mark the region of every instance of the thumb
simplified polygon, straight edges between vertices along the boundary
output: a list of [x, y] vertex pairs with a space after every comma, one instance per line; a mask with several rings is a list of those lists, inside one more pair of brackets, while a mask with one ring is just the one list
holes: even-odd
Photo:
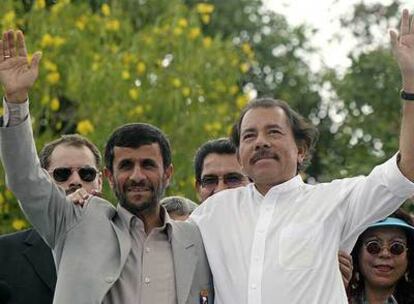
[[31, 64], [30, 62], [31, 69], [33, 69], [37, 72], [38, 70], [40, 61], [42, 56], [42, 52], [38, 51], [39, 52], [35, 52], [32, 57]]

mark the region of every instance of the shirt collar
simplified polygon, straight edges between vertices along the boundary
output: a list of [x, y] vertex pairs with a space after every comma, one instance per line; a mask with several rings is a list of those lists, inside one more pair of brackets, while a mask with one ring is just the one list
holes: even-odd
[[266, 196], [273, 194], [288, 192], [301, 186], [304, 184], [303, 180], [300, 174], [298, 174], [286, 182], [274, 186], [267, 192], [265, 196], [262, 195], [256, 188], [254, 183], [249, 184], [247, 187], [249, 187], [253, 192], [255, 197], [262, 199]]
[[[123, 225], [127, 230], [131, 229], [132, 221], [137, 221], [138, 225], [142, 227], [143, 231], [144, 229], [144, 224], [141, 219], [133, 214], [118, 203], [117, 207], [117, 211]], [[168, 213], [163, 206], [160, 206], [160, 216], [162, 224], [162, 226], [153, 229], [154, 231], [165, 232], [167, 233], [168, 239], [170, 241], [171, 241], [172, 235], [172, 220], [169, 216]]]

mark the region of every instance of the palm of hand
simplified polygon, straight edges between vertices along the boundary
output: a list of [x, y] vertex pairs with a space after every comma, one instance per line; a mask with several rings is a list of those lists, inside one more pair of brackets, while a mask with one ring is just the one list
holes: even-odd
[[32, 86], [35, 80], [37, 75], [29, 67], [26, 56], [19, 56], [10, 58], [0, 63], [0, 81], [6, 89], [8, 94], [12, 94], [20, 90], [28, 88]]

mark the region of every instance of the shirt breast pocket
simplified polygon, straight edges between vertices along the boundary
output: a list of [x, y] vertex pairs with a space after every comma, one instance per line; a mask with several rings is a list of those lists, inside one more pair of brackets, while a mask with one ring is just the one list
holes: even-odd
[[279, 240], [279, 263], [282, 268], [289, 270], [306, 270], [315, 268], [319, 265], [321, 256], [320, 251], [320, 241], [322, 237], [322, 229], [320, 224], [306, 223], [308, 224], [294, 224], [284, 227], [281, 232]]

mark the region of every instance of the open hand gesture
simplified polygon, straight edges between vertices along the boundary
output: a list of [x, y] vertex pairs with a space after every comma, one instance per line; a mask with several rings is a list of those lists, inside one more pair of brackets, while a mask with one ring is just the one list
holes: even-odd
[[31, 64], [28, 63], [27, 51], [25, 45], [24, 36], [21, 31], [14, 32], [12, 29], [3, 33], [3, 37], [0, 41], [0, 81], [4, 88], [7, 101], [11, 103], [23, 103], [27, 98], [29, 89], [34, 83], [38, 75], [38, 69], [41, 53], [37, 52], [33, 55]]
[[398, 62], [403, 79], [403, 82], [407, 82], [411, 86], [409, 87], [414, 87], [414, 83], [410, 84], [414, 80], [414, 22], [412, 21], [410, 22], [410, 17], [408, 9], [404, 9], [402, 15], [400, 30], [399, 36], [395, 30], [391, 30], [390, 33], [391, 40], [394, 56]]

